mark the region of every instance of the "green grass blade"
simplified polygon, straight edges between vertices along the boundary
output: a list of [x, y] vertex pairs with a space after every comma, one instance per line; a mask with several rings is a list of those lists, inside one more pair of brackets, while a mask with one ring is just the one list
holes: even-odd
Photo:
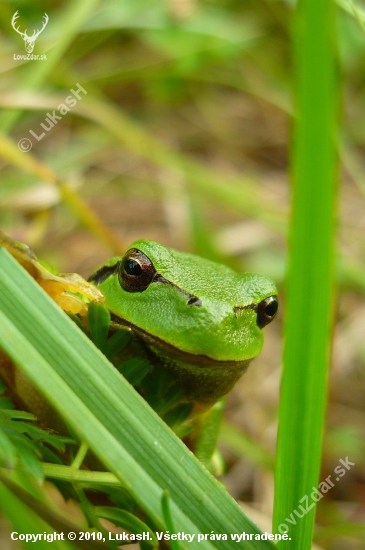
[[[166, 528], [160, 501], [165, 490], [169, 490], [171, 515], [177, 532], [194, 533], [227, 533], [229, 540], [209, 540], [188, 544], [182, 541], [180, 548], [207, 550], [215, 548], [222, 550], [232, 548], [231, 533], [259, 533], [258, 529], [243, 513], [235, 502], [135, 391], [75, 325], [49, 298], [5, 250], [0, 250], [0, 345], [15, 361], [56, 408], [79, 436], [118, 478], [161, 529]], [[242, 541], [234, 547], [266, 550], [272, 549], [273, 545], [266, 540]]]
[[[318, 487], [326, 397], [326, 387], [332, 323], [334, 275], [334, 227], [336, 200], [337, 163], [335, 142], [338, 111], [335, 76], [336, 37], [333, 0], [303, 0], [298, 3], [295, 16], [294, 41], [296, 76], [296, 98], [297, 116], [294, 134], [293, 165], [293, 208], [290, 232], [290, 255], [287, 283], [286, 322], [286, 339], [284, 351], [284, 370], [282, 382], [275, 487], [274, 532], [285, 530], [285, 524], [289, 529], [290, 541], [285, 541], [285, 550], [305, 550], [311, 547], [315, 508], [304, 514], [301, 505], [307, 510], [306, 495], [309, 499], [308, 508], [313, 502], [311, 495], [314, 487]], [[277, 548], [284, 548], [284, 543], [279, 543]]]

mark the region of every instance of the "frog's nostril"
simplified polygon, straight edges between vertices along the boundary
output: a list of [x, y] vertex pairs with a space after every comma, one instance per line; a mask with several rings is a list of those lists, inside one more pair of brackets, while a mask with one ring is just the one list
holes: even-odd
[[187, 301], [187, 305], [191, 305], [198, 306], [198, 307], [202, 306], [202, 300], [197, 297], [192, 295]]

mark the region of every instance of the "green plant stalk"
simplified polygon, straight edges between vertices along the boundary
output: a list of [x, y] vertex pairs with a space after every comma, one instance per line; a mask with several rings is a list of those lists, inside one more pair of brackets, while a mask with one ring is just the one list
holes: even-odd
[[[333, 316], [334, 286], [334, 256], [337, 174], [337, 134], [338, 100], [336, 89], [336, 36], [334, 6], [332, 0], [301, 0], [297, 5], [294, 24], [294, 49], [296, 100], [296, 114], [292, 160], [293, 191], [290, 236], [290, 255], [287, 280], [285, 323], [284, 367], [279, 415], [273, 532], [284, 531], [286, 525], [292, 540], [278, 543], [278, 548], [288, 550], [310, 550], [316, 506], [305, 512], [313, 502], [310, 495], [319, 482], [322, 441], [325, 417], [326, 390]], [[307, 509], [306, 495], [309, 499]]]
[[[231, 546], [230, 533], [251, 533], [259, 536], [260, 532], [222, 487], [207, 471], [138, 394], [77, 327], [56, 305], [3, 248], [0, 255], [0, 347], [4, 349], [69, 424], [72, 429], [120, 481], [161, 530], [166, 527], [161, 504], [162, 493], [168, 488], [172, 516], [176, 530], [191, 534], [210, 533], [228, 534], [228, 540], [205, 540], [188, 544], [181, 542], [181, 549], [229, 550]], [[264, 540], [241, 541], [234, 547], [260, 550], [273, 549], [272, 542]]]
[[75, 468], [76, 467], [47, 463], [41, 463], [42, 469], [45, 476], [50, 479], [54, 479], [72, 482], [77, 482], [87, 484], [97, 483], [98, 485], [115, 486], [121, 485], [119, 479], [113, 474], [109, 472], [82, 470]]

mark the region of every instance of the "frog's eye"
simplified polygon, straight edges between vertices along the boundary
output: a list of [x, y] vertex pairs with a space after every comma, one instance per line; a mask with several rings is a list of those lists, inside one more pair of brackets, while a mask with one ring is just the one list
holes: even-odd
[[257, 323], [260, 328], [262, 328], [271, 322], [274, 318], [276, 314], [278, 309], [278, 305], [277, 296], [270, 296], [260, 302], [257, 306]]
[[124, 290], [128, 292], [143, 292], [149, 285], [152, 281], [156, 271], [151, 261], [144, 253], [137, 249], [134, 248], [127, 251], [119, 264], [118, 273], [119, 283]]

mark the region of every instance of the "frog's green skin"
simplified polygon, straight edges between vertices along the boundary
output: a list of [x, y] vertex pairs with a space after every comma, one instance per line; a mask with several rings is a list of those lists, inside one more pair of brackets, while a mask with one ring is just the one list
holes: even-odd
[[[263, 342], [262, 327], [273, 319], [277, 310], [276, 289], [272, 282], [258, 274], [238, 274], [228, 268], [193, 255], [170, 249], [152, 241], [140, 240], [131, 245], [123, 257], [113, 258], [101, 266], [90, 279], [95, 285], [89, 284], [76, 274], [54, 274], [42, 266], [30, 249], [0, 233], [0, 246], [5, 246], [62, 308], [85, 319], [89, 301], [104, 302], [112, 316], [112, 330], [128, 330], [136, 335], [112, 362], [122, 371], [129, 359], [141, 358], [151, 369], [137, 385], [137, 389], [163, 419], [197, 454], [207, 467], [214, 471], [214, 450], [222, 407], [221, 401], [212, 406], [221, 396], [228, 392], [247, 367], [250, 360], [260, 352]], [[68, 430], [59, 414], [48, 404], [26, 376], [0, 350], [0, 375], [18, 406], [35, 414], [43, 425], [66, 435]], [[89, 467], [101, 468], [100, 464]]]
[[[275, 298], [277, 291], [273, 283], [262, 275], [248, 273], [239, 274], [227, 267], [191, 254], [180, 252], [152, 241], [139, 240], [132, 244], [124, 256], [111, 259], [104, 263], [89, 279], [102, 290], [106, 298], [105, 304], [112, 314], [113, 325], [117, 328], [130, 327], [183, 387], [187, 400], [212, 402], [228, 392], [247, 367], [250, 360], [260, 353], [263, 343], [263, 334], [261, 326], [268, 323], [275, 316], [277, 305]], [[127, 274], [135, 266], [139, 270], [138, 263], [142, 274]], [[140, 281], [147, 272], [147, 282]], [[266, 310], [271, 314], [264, 320]], [[146, 259], [151, 265], [143, 264]]]

